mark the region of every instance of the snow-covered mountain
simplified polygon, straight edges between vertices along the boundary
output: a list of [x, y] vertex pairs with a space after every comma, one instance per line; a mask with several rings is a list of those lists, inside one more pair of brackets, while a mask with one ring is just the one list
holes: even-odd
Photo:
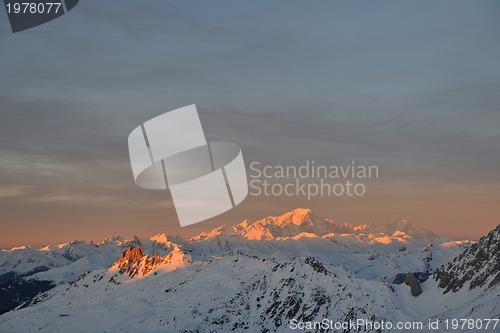
[[395, 223], [380, 225], [366, 225], [338, 224], [330, 219], [318, 217], [309, 209], [298, 208], [277, 217], [270, 216], [256, 221], [252, 223], [246, 220], [239, 224], [231, 227], [225, 226], [214, 229], [208, 233], [204, 232], [190, 240], [197, 241], [204, 240], [224, 235], [229, 236], [238, 236], [250, 240], [277, 240], [296, 239], [304, 237], [320, 238], [345, 237], [355, 237], [363, 242], [380, 243], [387, 243], [393, 241], [405, 242], [406, 237], [434, 239], [438, 238], [435, 234], [427, 230], [418, 230], [406, 221]]
[[[500, 290], [498, 282], [499, 227], [477, 243], [470, 241], [454, 241], [414, 227], [406, 221], [384, 225], [359, 225], [341, 224], [317, 216], [309, 209], [297, 209], [279, 216], [266, 218], [252, 222], [246, 221], [234, 226], [223, 226], [189, 239], [161, 234], [146, 239], [114, 237], [98, 244], [78, 242], [39, 249], [14, 249], [0, 253], [0, 264], [5, 290], [15, 290], [17, 282], [30, 283], [52, 283], [41, 289], [42, 293], [11, 311], [0, 316], [0, 332], [22, 332], [34, 330], [45, 332], [117, 332], [290, 332], [293, 321], [312, 322], [326, 318], [341, 322], [362, 318], [373, 321], [423, 321], [452, 318], [456, 315], [478, 318], [497, 318], [500, 314]], [[470, 289], [470, 281], [482, 281]], [[455, 288], [458, 281], [468, 288]], [[371, 331], [366, 327], [358, 327], [359, 331]]]

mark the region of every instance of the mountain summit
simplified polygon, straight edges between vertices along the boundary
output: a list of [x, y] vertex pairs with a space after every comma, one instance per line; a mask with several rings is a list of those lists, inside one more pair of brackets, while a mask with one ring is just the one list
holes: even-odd
[[287, 226], [291, 224], [296, 225], [301, 225], [305, 223], [312, 223], [318, 219], [310, 209], [304, 208], [297, 208], [280, 216], [274, 218], [274, 223], [279, 226], [283, 227]]
[[400, 222], [377, 225], [367, 225], [365, 224], [356, 226], [348, 223], [339, 224], [330, 219], [320, 217], [311, 210], [306, 208], [297, 208], [278, 216], [271, 216], [251, 222], [246, 220], [234, 226], [228, 226], [226, 225], [216, 228], [209, 232], [204, 232], [199, 235], [192, 238], [191, 241], [197, 241], [206, 240], [211, 238], [228, 236], [244, 238], [248, 240], [274, 240], [297, 239], [305, 237], [312, 238], [318, 237], [323, 238], [330, 238], [338, 236], [353, 236], [356, 238], [362, 237], [376, 241], [389, 242], [391, 237], [404, 241], [407, 237], [434, 239], [439, 237], [430, 231], [423, 229], [418, 229], [405, 220]]

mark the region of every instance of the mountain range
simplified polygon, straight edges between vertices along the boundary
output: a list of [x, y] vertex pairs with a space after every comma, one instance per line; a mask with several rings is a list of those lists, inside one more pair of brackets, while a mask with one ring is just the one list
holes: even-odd
[[[500, 225], [478, 241], [454, 240], [415, 227], [406, 221], [382, 225], [360, 225], [342, 224], [318, 216], [308, 209], [299, 208], [279, 216], [271, 216], [253, 222], [245, 221], [233, 226], [222, 226], [188, 239], [160, 234], [147, 239], [112, 237], [98, 243], [74, 242], [40, 248], [21, 247], [0, 251], [0, 310], [5, 313], [0, 316], [0, 332], [25, 332], [30, 331], [53, 332], [120, 332], [289, 332], [293, 322], [317, 322], [327, 318], [339, 323], [362, 318], [376, 322], [427, 322], [454, 318], [495, 319], [500, 317]], [[356, 329], [348, 328], [341, 331], [374, 331], [364, 326]], [[428, 332], [446, 331], [441, 327]], [[324, 332], [329, 330], [320, 328], [313, 331]]]

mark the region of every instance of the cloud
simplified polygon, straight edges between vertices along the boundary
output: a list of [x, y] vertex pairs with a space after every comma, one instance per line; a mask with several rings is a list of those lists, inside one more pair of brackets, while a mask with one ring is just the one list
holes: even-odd
[[21, 186], [5, 186], [1, 188], [0, 189], [0, 199], [5, 198], [12, 198], [22, 196], [25, 191], [26, 188]]
[[107, 196], [96, 196], [94, 195], [90, 196], [84, 195], [80, 195], [72, 193], [67, 195], [45, 195], [29, 198], [25, 200], [25, 202], [32, 203], [50, 203], [71, 204], [94, 205], [115, 205], [120, 204], [120, 198], [113, 197]]
[[[406, 181], [416, 185], [419, 194], [426, 181], [438, 184], [446, 197], [457, 191], [474, 193], [474, 188], [491, 193], [498, 189], [500, 127], [500, 45], [498, 41], [500, 8], [497, 1], [474, 2], [446, 1], [436, 3], [379, 1], [319, 2], [314, 4], [269, 2], [175, 3], [149, 1], [117, 5], [112, 2], [87, 1], [63, 18], [49, 23], [42, 30], [50, 33], [0, 34], [4, 66], [0, 67], [0, 173], [0, 206], [6, 217], [0, 223], [6, 225], [22, 216], [26, 220], [44, 217], [49, 225], [77, 214], [94, 219], [113, 216], [103, 208], [107, 204], [123, 225], [133, 228], [146, 210], [174, 212], [167, 193], [143, 191], [135, 186], [130, 169], [127, 142], [129, 132], [147, 119], [185, 105], [196, 103], [208, 139], [236, 142], [242, 147], [246, 162], [299, 164], [307, 159], [322, 163], [368, 163], [380, 166], [381, 182], [394, 189]], [[251, 206], [241, 208], [261, 216], [278, 207], [289, 210], [291, 202], [283, 199], [254, 198]], [[395, 189], [391, 194], [391, 209], [403, 200]], [[225, 215], [222, 222], [233, 222], [237, 215]], [[326, 199], [320, 206], [330, 206]]]

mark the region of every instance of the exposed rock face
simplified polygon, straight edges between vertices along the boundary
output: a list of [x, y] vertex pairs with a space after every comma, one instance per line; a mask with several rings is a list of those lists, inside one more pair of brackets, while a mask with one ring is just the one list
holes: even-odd
[[117, 265], [121, 274], [126, 273], [132, 277], [137, 274], [137, 269], [139, 265], [141, 260], [144, 256], [144, 253], [141, 247], [136, 247], [130, 246], [122, 252], [122, 256], [118, 259], [115, 265]]
[[427, 252], [432, 250], [434, 246], [432, 243], [428, 244], [423, 250], [423, 252]]
[[140, 260], [144, 255], [144, 253], [141, 247], [139, 247], [129, 246], [128, 248], [123, 251], [122, 250], [122, 255], [120, 259], [124, 262], [134, 262]]
[[141, 247], [136, 247], [130, 246], [122, 252], [122, 256], [113, 264], [119, 269], [120, 274], [127, 274], [132, 278], [136, 276], [143, 276], [147, 275], [160, 266], [165, 264], [171, 266], [172, 268], [181, 267], [187, 264], [191, 263], [191, 257], [176, 246], [167, 256], [161, 256], [157, 254], [154, 254], [150, 256], [145, 255]]
[[407, 274], [405, 278], [404, 283], [410, 287], [410, 291], [412, 295], [412, 296], [417, 297], [422, 294], [422, 291], [421, 286], [417, 278], [412, 274]]
[[456, 292], [464, 287], [465, 283], [469, 283], [469, 290], [484, 286], [491, 287], [500, 284], [500, 225], [499, 225], [487, 235], [483, 237], [475, 244], [451, 262], [441, 267], [435, 271], [434, 276], [435, 280], [439, 282], [439, 287], [444, 289], [444, 294], [450, 291]]

